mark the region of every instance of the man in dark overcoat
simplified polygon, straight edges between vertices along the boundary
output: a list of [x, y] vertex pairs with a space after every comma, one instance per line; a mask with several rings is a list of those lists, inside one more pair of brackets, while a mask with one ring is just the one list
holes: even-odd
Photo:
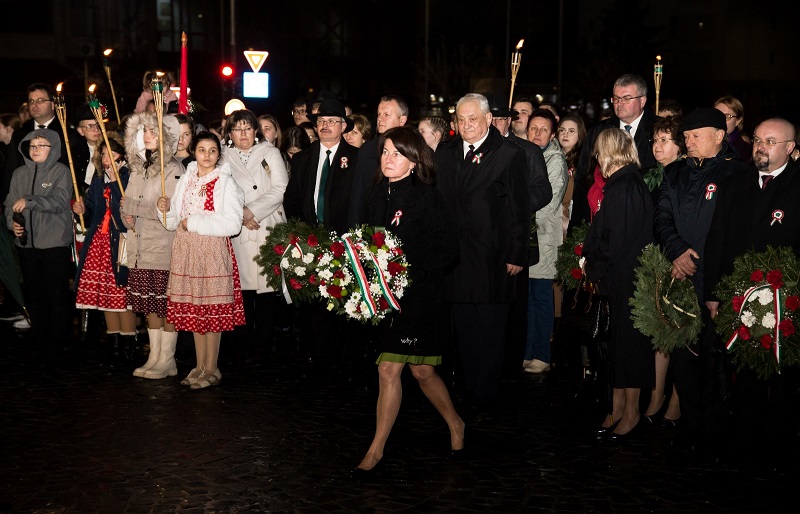
[[489, 104], [484, 96], [471, 93], [459, 99], [455, 109], [460, 135], [438, 148], [436, 154], [437, 181], [448, 209], [455, 221], [460, 254], [460, 261], [446, 276], [446, 297], [452, 306], [452, 319], [456, 344], [460, 357], [466, 391], [480, 405], [488, 405], [495, 400], [502, 369], [509, 305], [515, 297], [515, 276], [527, 267], [530, 223], [530, 196], [527, 183], [527, 170], [524, 150], [507, 140], [493, 127]]

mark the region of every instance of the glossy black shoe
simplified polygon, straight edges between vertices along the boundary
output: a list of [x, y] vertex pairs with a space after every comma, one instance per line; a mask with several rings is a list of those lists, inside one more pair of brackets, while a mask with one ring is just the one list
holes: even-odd
[[624, 434], [617, 434], [612, 431], [608, 433], [605, 437], [605, 439], [611, 442], [626, 442], [638, 436], [640, 430], [643, 425], [641, 418], [640, 420], [631, 430]]
[[618, 420], [608, 427], [601, 426], [593, 429], [594, 434], [600, 437], [607, 435], [608, 433], [612, 433], [620, 421]]
[[649, 415], [643, 415], [641, 419], [651, 425], [655, 425], [659, 424], [664, 417], [669, 403], [667, 399], [665, 398], [657, 412], [653, 414]]
[[355, 481], [364, 481], [374, 479], [380, 475], [384, 466], [384, 462], [382, 458], [374, 467], [368, 470], [361, 468], [354, 468], [351, 473], [351, 479]]
[[672, 429], [677, 429], [680, 418], [676, 419], [675, 420], [664, 417], [662, 417], [659, 423], [661, 427], [667, 428], [672, 430]]

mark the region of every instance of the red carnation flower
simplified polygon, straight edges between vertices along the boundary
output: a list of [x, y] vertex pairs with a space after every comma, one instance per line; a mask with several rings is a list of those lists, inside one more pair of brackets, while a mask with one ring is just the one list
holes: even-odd
[[335, 257], [339, 257], [343, 256], [345, 252], [345, 248], [343, 244], [340, 242], [335, 242], [331, 244], [331, 250], [333, 254]]
[[579, 256], [582, 255], [583, 244], [579, 244], [574, 247], [574, 253]]
[[276, 254], [283, 255], [285, 251], [285, 247], [281, 245], [275, 245], [273, 248], [273, 249]]
[[750, 332], [748, 327], [744, 325], [743, 325], [739, 327], [738, 331], [738, 335], [741, 339], [745, 340], [749, 340], [751, 336], [750, 337]]
[[772, 346], [772, 336], [768, 334], [766, 334], [761, 337], [760, 342], [761, 346], [766, 349], [770, 349]]
[[391, 276], [394, 276], [403, 271], [407, 268], [393, 261], [389, 261], [387, 269]]
[[763, 272], [760, 270], [756, 270], [750, 275], [750, 280], [754, 282], [759, 282], [763, 280]]
[[277, 265], [273, 265], [273, 272], [275, 275], [279, 275], [281, 274], [281, 270], [279, 266]]
[[766, 278], [767, 282], [770, 284], [773, 289], [778, 289], [783, 285], [782, 278], [782, 272], [779, 270], [772, 270], [767, 273]]
[[293, 234], [291, 234], [290, 237], [290, 242], [289, 240], [290, 245], [295, 245], [299, 241], [299, 237]]
[[799, 308], [800, 306], [800, 297], [794, 295], [786, 298], [785, 305], [786, 308], [790, 310], [795, 310]]
[[307, 242], [311, 247], [315, 247], [319, 245], [318, 239], [315, 234], [310, 234], [307, 239]]
[[298, 290], [302, 288], [302, 284], [296, 279], [295, 278], [291, 278], [289, 282], [290, 282], [290, 285], [293, 289]]
[[313, 285], [317, 285], [317, 276], [312, 274], [309, 278], [309, 284]]
[[792, 336], [795, 332], [795, 327], [791, 319], [785, 319], [779, 323], [778, 327], [781, 333], [784, 337], [788, 337]]
[[333, 277], [341, 279], [345, 277], [345, 276], [344, 272], [340, 269], [339, 269], [334, 272]]
[[341, 290], [342, 292], [342, 287], [333, 285], [329, 285], [327, 289], [328, 294], [335, 298], [340, 298], [342, 297]]
[[732, 299], [732, 305], [735, 312], [740, 312], [742, 306], [744, 301], [744, 296], [734, 296]]
[[580, 268], [572, 268], [570, 271], [571, 276], [576, 280], [580, 280], [582, 276], [582, 272]]
[[378, 303], [379, 305], [380, 310], [385, 310], [389, 309], [389, 305], [387, 301], [383, 298], [380, 298]]
[[379, 248], [381, 248], [385, 243], [385, 235], [383, 232], [377, 231], [372, 235], [372, 242]]
[[403, 255], [403, 252], [401, 248], [400, 247], [396, 247], [392, 249], [393, 256], [394, 255], [398, 256]]

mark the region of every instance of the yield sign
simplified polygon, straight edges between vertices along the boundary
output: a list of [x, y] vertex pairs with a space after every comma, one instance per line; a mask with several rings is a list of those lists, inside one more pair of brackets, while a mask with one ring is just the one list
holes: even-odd
[[249, 50], [243, 52], [252, 69], [254, 73], [258, 73], [260, 69], [265, 61], [268, 55], [268, 51], [257, 51]]

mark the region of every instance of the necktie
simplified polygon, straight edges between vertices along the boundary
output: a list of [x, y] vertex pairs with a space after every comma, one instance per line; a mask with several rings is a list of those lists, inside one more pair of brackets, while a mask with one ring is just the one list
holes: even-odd
[[474, 156], [474, 145], [469, 145], [469, 149], [465, 156], [465, 162], [469, 163], [473, 158]]
[[331, 150], [327, 150], [325, 159], [322, 166], [317, 203], [317, 218], [320, 223], [324, 223], [324, 209], [325, 203], [324, 199], [325, 187], [328, 177], [330, 169], [330, 158]]
[[624, 129], [629, 133], [631, 132], [632, 128], [632, 126], [630, 125], [624, 125]]
[[772, 175], [763, 175], [762, 178], [762, 183], [761, 188], [763, 191], [766, 187], [768, 182], [774, 178]]

